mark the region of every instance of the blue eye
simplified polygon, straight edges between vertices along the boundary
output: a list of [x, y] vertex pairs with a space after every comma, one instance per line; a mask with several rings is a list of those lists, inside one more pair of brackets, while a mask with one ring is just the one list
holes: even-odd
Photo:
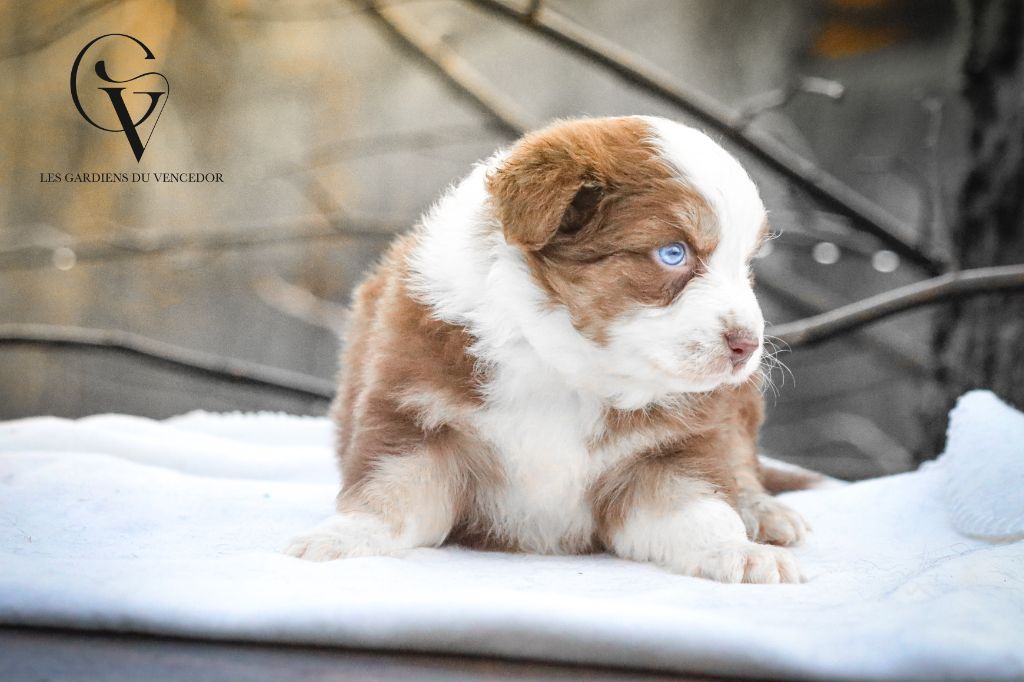
[[661, 247], [657, 250], [657, 254], [660, 261], [666, 265], [671, 266], [677, 266], [684, 262], [686, 258], [686, 247], [682, 244], [677, 242], [671, 243]]

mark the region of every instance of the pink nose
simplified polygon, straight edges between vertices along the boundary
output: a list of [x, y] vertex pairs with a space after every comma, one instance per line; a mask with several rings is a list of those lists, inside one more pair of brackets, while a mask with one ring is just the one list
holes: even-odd
[[730, 358], [733, 366], [737, 368], [743, 365], [760, 345], [759, 341], [753, 333], [745, 329], [732, 329], [725, 332], [723, 336], [726, 344], [730, 350]]

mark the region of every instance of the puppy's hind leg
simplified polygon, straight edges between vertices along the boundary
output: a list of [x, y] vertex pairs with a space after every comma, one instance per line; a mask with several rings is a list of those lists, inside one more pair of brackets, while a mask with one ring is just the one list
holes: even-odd
[[377, 460], [372, 471], [356, 484], [343, 490], [338, 499], [338, 512], [308, 532], [294, 538], [285, 550], [286, 554], [314, 561], [325, 561], [342, 558], [393, 554], [407, 549], [438, 546], [444, 541], [454, 525], [457, 490], [451, 477], [427, 451], [384, 457]]

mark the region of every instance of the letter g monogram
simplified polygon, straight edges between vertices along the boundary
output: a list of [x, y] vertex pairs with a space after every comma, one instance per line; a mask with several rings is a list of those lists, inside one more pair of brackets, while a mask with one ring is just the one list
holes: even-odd
[[[78, 111], [85, 120], [96, 128], [108, 132], [124, 132], [137, 161], [140, 161], [158, 122], [169, 96], [169, 82], [163, 74], [152, 70], [124, 80], [113, 79], [108, 73], [105, 60], [96, 61], [94, 68], [97, 77], [113, 87], [97, 87], [96, 89], [105, 92], [117, 118], [120, 128], [106, 127], [97, 123], [86, 111], [79, 94], [78, 82], [79, 68], [83, 59], [95, 43], [106, 38], [121, 38], [131, 40], [141, 48], [145, 55], [145, 60], [154, 60], [155, 56], [148, 47], [135, 37], [119, 33], [112, 33], [95, 38], [84, 46], [75, 59], [70, 76], [71, 96]], [[155, 76], [161, 78], [166, 89], [159, 91], [131, 91], [131, 95], [143, 95], [149, 97], [148, 106], [137, 122], [133, 120], [123, 96], [125, 88], [116, 86], [141, 79], [148, 76]], [[155, 111], [156, 115], [144, 143], [140, 137], [139, 128]]]

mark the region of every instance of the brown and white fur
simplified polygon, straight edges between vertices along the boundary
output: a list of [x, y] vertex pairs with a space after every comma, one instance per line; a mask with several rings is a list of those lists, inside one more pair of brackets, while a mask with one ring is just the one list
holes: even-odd
[[[807, 528], [800, 516], [768, 495], [755, 450], [762, 409], [760, 364], [764, 322], [752, 289], [750, 260], [767, 234], [766, 212], [754, 184], [735, 159], [700, 131], [660, 118], [628, 117], [561, 121], [492, 156], [442, 197], [413, 232], [399, 239], [355, 293], [334, 415], [343, 483], [335, 515], [288, 546], [288, 554], [315, 560], [391, 553], [450, 542], [483, 548], [556, 554], [605, 551], [688, 575], [730, 582], [795, 582], [800, 570], [784, 546], [800, 542]], [[657, 259], [659, 246], [685, 244], [686, 262], [672, 268]]]

